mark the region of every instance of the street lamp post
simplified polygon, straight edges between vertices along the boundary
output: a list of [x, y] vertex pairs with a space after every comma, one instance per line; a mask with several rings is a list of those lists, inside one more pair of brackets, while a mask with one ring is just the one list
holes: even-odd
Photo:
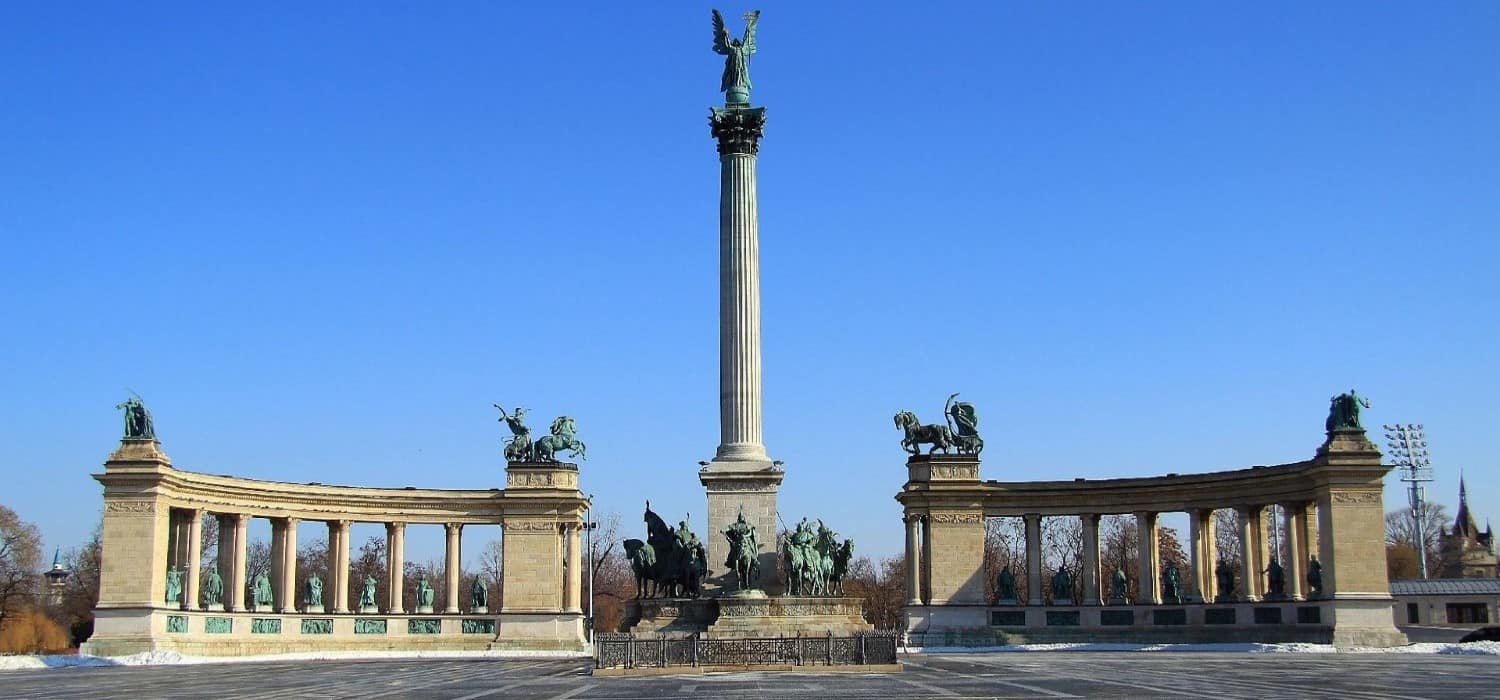
[[1401, 480], [1409, 483], [1409, 501], [1413, 518], [1416, 555], [1419, 577], [1423, 579], [1429, 578], [1426, 557], [1426, 535], [1424, 531], [1425, 499], [1425, 488], [1422, 484], [1433, 480], [1424, 427], [1420, 424], [1395, 424], [1384, 426], [1393, 465], [1404, 470]]
[[588, 554], [587, 570], [588, 578], [588, 595], [586, 617], [586, 627], [589, 639], [593, 639], [594, 577], [594, 565], [595, 553], [592, 544], [592, 532], [596, 529], [598, 524], [592, 518], [592, 493], [587, 498], [588, 504], [585, 510], [585, 521], [584, 525], [586, 542], [586, 550]]

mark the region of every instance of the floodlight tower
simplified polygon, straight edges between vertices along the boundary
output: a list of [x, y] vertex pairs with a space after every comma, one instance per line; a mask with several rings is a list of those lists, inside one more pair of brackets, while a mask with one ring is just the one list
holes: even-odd
[[1424, 526], [1425, 504], [1425, 487], [1421, 485], [1433, 479], [1423, 424], [1395, 424], [1384, 426], [1388, 443], [1392, 465], [1405, 470], [1400, 479], [1409, 483], [1409, 502], [1413, 516], [1419, 578], [1428, 579]]

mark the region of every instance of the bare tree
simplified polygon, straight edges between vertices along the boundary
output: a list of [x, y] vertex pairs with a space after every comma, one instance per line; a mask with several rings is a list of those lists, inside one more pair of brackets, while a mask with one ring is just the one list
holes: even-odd
[[210, 570], [217, 567], [217, 562], [219, 538], [219, 524], [218, 517], [214, 514], [205, 512], [202, 516], [200, 528], [200, 569], [199, 574], [200, 578], [207, 575]]
[[4, 626], [14, 613], [21, 609], [36, 582], [37, 573], [41, 560], [41, 538], [39, 530], [33, 525], [21, 520], [15, 512], [0, 504], [0, 629]]
[[[1069, 573], [1072, 586], [1071, 596], [1074, 601], [1082, 599], [1083, 582], [1082, 569], [1082, 521], [1076, 517], [1044, 517], [1040, 523], [1042, 556], [1044, 573], [1054, 573], [1060, 568], [1066, 568]], [[1050, 602], [1052, 598], [1051, 584], [1043, 584], [1044, 599]]]
[[[1116, 571], [1125, 573], [1127, 600], [1135, 600], [1138, 593], [1138, 538], [1135, 517], [1126, 515], [1107, 515], [1101, 517], [1100, 530], [1100, 546], [1101, 578], [1103, 582], [1110, 581]], [[1108, 591], [1108, 583], [1102, 583]]]
[[1023, 600], [1030, 592], [1026, 590], [1027, 570], [1025, 532], [1023, 519], [1018, 517], [997, 517], [986, 519], [983, 567], [985, 574], [985, 584], [986, 599], [992, 601], [996, 599], [996, 585], [1000, 572], [1008, 566], [1016, 582], [1017, 596]]
[[386, 543], [383, 537], [371, 536], [359, 548], [356, 556], [350, 564], [349, 586], [350, 590], [348, 599], [352, 607], [356, 607], [360, 599], [366, 577], [373, 577], [376, 582], [375, 598], [378, 606], [386, 602], [389, 588], [386, 573]]
[[866, 620], [880, 630], [899, 629], [902, 625], [902, 618], [905, 602], [905, 561], [903, 557], [896, 556], [881, 560], [878, 564], [867, 557], [858, 557], [851, 563], [845, 578], [845, 589], [848, 595], [863, 598], [864, 615]]
[[484, 578], [489, 586], [488, 607], [493, 610], [499, 608], [503, 599], [503, 544], [501, 539], [494, 539], [487, 542], [480, 550], [477, 576]]
[[93, 610], [98, 601], [101, 566], [102, 538], [102, 519], [96, 525], [89, 539], [82, 545], [65, 551], [63, 557], [70, 574], [66, 580], [61, 605], [58, 611], [59, 622], [68, 629], [72, 646], [76, 647], [92, 635], [94, 621]]
[[[1450, 520], [1444, 505], [1436, 503], [1425, 503], [1423, 511], [1423, 545], [1429, 576], [1436, 576], [1441, 569], [1441, 541]], [[1389, 512], [1385, 515], [1385, 539], [1388, 549], [1405, 547], [1414, 552], [1418, 549], [1415, 522], [1412, 516], [1413, 510], [1409, 507]]]

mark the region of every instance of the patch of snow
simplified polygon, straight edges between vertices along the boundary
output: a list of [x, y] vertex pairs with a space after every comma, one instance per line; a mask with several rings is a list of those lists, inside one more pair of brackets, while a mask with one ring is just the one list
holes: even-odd
[[1237, 653], [1334, 653], [1333, 645], [1298, 643], [1264, 644], [1256, 643], [1176, 644], [1106, 643], [1096, 643], [1063, 643], [976, 647], [907, 647], [908, 653], [932, 654], [1036, 652], [1040, 651], [1053, 652], [1214, 652]]
[[1382, 648], [1358, 648], [1350, 650], [1355, 653], [1400, 653], [1423, 654], [1464, 655], [1487, 655], [1500, 656], [1500, 642], [1492, 641], [1483, 641], [1467, 643], [1414, 643], [1402, 647]]
[[78, 655], [32, 655], [0, 656], [0, 671], [13, 670], [93, 666], [136, 666], [247, 663], [274, 661], [304, 661], [382, 659], [442, 659], [515, 658], [588, 659], [591, 655], [585, 652], [528, 651], [522, 650], [442, 651], [347, 651], [309, 652], [246, 656], [187, 656], [174, 651], [157, 650], [118, 657], [101, 657]]

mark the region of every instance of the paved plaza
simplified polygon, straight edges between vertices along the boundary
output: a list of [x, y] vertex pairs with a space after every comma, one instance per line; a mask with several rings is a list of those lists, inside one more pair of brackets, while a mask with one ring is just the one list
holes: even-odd
[[17, 671], [0, 674], [0, 696], [23, 698], [428, 698], [454, 700], [481, 698], [590, 699], [762, 697], [899, 697], [962, 698], [993, 697], [1176, 697], [1425, 698], [1489, 697], [1500, 684], [1500, 660], [1492, 656], [1449, 656], [1392, 654], [1103, 653], [1033, 652], [1025, 653], [933, 654], [903, 657], [904, 672], [897, 674], [735, 673], [619, 678], [591, 677], [588, 660], [415, 660], [309, 661], [142, 667], [113, 667]]

